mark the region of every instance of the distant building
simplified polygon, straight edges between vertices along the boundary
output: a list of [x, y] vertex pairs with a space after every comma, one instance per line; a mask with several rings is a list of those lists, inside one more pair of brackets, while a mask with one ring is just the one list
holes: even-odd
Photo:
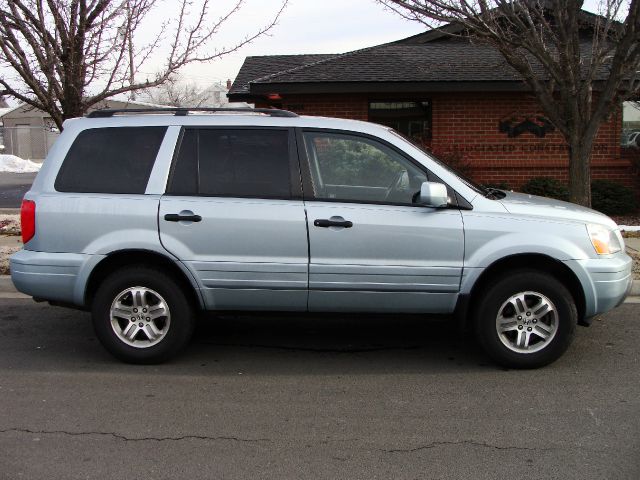
[[[230, 100], [252, 102], [258, 107], [282, 108], [302, 114], [365, 120], [389, 126], [424, 145], [452, 165], [469, 169], [474, 179], [482, 183], [499, 184], [504, 182], [516, 189], [533, 176], [547, 176], [568, 182], [568, 146], [560, 133], [545, 117], [535, 97], [516, 71], [511, 68], [497, 50], [490, 46], [463, 38], [464, 32], [458, 24], [449, 25], [390, 43], [340, 54], [250, 56], [246, 58], [228, 94]], [[618, 109], [601, 125], [594, 143], [592, 157], [592, 178], [605, 178], [633, 187], [635, 177], [631, 174], [631, 161], [640, 155], [640, 149], [632, 140], [640, 138], [640, 113], [630, 104]], [[592, 34], [592, 25], [599, 17], [585, 12], [582, 27], [585, 38]]]
[[[25, 104], [22, 104], [12, 108], [0, 108], [0, 144], [5, 145], [1, 153], [15, 155], [22, 158], [40, 161], [43, 160], [59, 134], [58, 129], [48, 113]], [[124, 101], [108, 99], [92, 107], [90, 111], [99, 109], [112, 108], [132, 108], [159, 107], [159, 106], [143, 102], [131, 101]]]

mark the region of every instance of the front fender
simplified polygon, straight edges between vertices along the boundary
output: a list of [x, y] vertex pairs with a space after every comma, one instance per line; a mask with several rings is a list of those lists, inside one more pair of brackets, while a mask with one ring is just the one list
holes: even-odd
[[[464, 214], [465, 230], [465, 248], [464, 271], [461, 283], [461, 294], [470, 293], [475, 283], [485, 269], [500, 260], [511, 256], [524, 255], [542, 255], [554, 260], [562, 262], [573, 260], [587, 260], [594, 257], [595, 253], [589, 241], [584, 225], [576, 223], [567, 223], [548, 221], [537, 221], [533, 219], [521, 219], [499, 215], [470, 215]], [[584, 283], [582, 288], [589, 288]], [[584, 278], [579, 278], [582, 284]]]

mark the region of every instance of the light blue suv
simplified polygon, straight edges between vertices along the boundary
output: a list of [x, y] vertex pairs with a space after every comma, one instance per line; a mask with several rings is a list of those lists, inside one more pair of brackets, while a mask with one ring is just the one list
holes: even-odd
[[188, 344], [197, 311], [256, 311], [351, 312], [449, 314], [472, 325], [484, 349], [494, 360], [509, 367], [533, 368], [555, 361], [569, 346], [576, 324], [588, 325], [592, 317], [620, 305], [632, 285], [631, 260], [625, 253], [623, 240], [614, 221], [595, 211], [560, 201], [484, 188], [460, 176], [391, 129], [364, 122], [296, 115], [282, 110], [200, 111], [174, 109], [146, 111], [99, 111], [81, 119], [68, 120], [22, 205], [24, 248], [11, 258], [11, 274], [17, 289], [39, 300], [90, 310], [97, 336], [110, 353], [127, 362], [152, 363], [167, 360]]

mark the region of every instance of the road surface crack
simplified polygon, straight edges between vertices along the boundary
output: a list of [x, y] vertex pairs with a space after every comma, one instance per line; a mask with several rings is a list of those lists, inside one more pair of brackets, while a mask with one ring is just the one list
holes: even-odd
[[383, 449], [382, 451], [389, 453], [411, 453], [423, 450], [431, 449], [443, 446], [451, 446], [464, 445], [475, 446], [497, 450], [508, 450], [531, 451], [550, 451], [550, 448], [545, 448], [514, 446], [502, 446], [470, 440], [463, 440], [461, 441], [438, 441], [412, 448], [402, 449]]
[[194, 435], [189, 435], [170, 437], [128, 437], [124, 435], [111, 432], [92, 431], [76, 432], [61, 430], [34, 430], [22, 428], [9, 428], [0, 430], [0, 434], [13, 432], [20, 433], [42, 435], [55, 435], [78, 436], [107, 436], [119, 440], [130, 442], [155, 441], [159, 442], [168, 441], [196, 440], [213, 441], [229, 441], [249, 443], [268, 442], [272, 440], [263, 438], [250, 439], [231, 436], [216, 436]]

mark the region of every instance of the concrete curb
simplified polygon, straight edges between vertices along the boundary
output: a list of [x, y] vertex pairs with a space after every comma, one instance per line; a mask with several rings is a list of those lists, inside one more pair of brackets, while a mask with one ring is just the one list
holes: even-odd
[[[17, 291], [12, 283], [10, 275], [0, 275], [0, 293], [17, 293]], [[640, 297], [640, 280], [634, 280], [632, 288], [629, 297]]]

